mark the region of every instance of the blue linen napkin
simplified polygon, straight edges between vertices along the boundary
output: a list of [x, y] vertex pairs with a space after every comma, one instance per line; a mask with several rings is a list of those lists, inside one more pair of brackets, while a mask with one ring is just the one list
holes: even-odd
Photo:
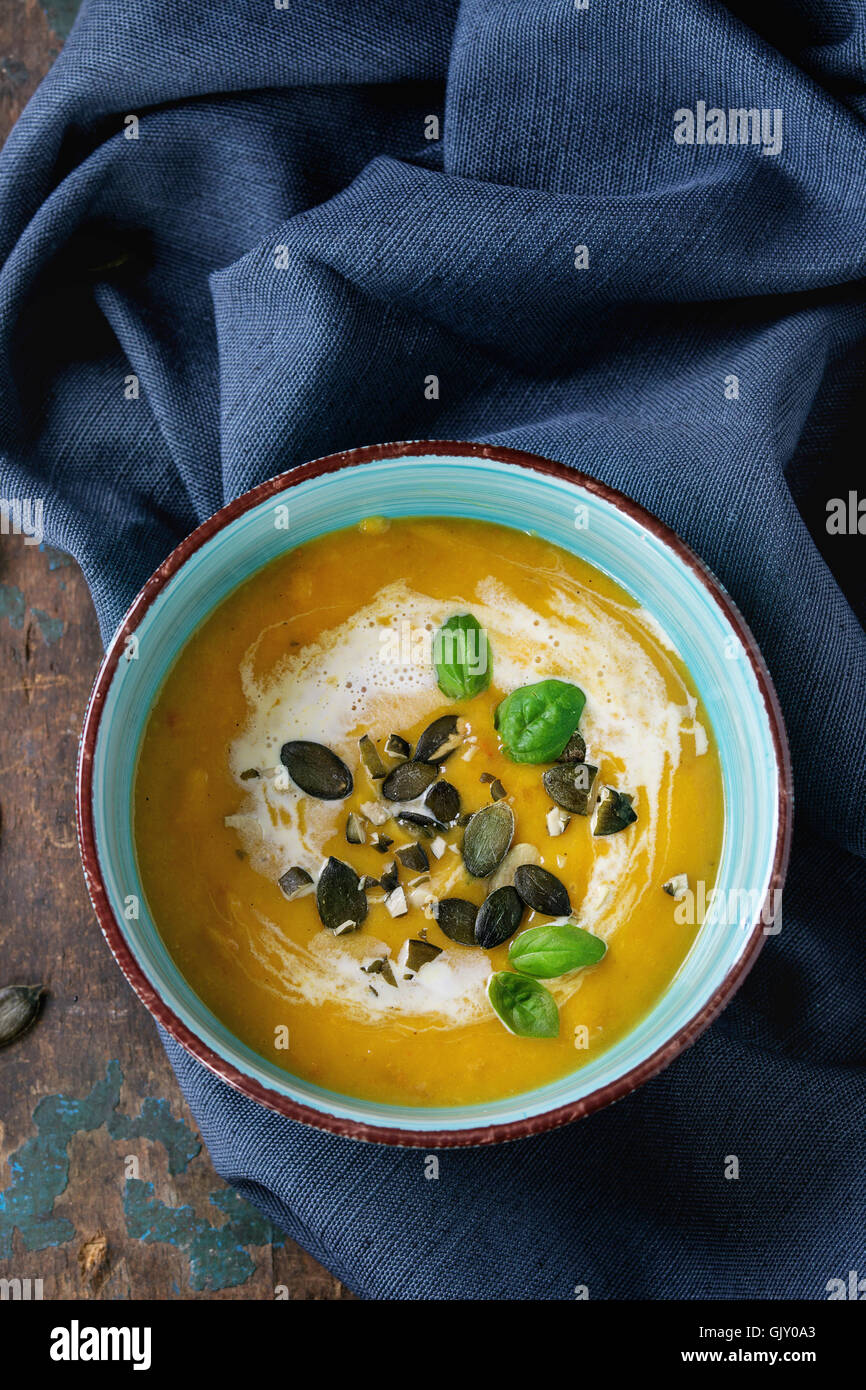
[[[826, 1297], [828, 1281], [866, 1270], [861, 1184], [866, 1156], [863, 979], [866, 664], [862, 533], [858, 533], [866, 361], [866, 10], [839, 0], [722, 7], [713, 0], [313, 0], [213, 0], [208, 6], [88, 0], [61, 55], [15, 128], [0, 161], [0, 497], [43, 497], [47, 538], [82, 563], [106, 639], [142, 581], [181, 537], [228, 499], [283, 468], [349, 446], [397, 438], [478, 438], [556, 457], [625, 490], [676, 528], [712, 566], [748, 616], [778, 685], [793, 747], [799, 827], [782, 926], [731, 1006], [691, 1050], [634, 1096], [564, 1131], [496, 1149], [441, 1153], [438, 1180], [425, 1179], [424, 1154], [352, 1143], [306, 1129], [244, 1100], [166, 1039], [169, 1055], [220, 1172], [359, 1293], [369, 1297], [569, 1298], [583, 1285], [592, 1297]], [[740, 1179], [724, 1178], [729, 1154], [739, 1156]]]

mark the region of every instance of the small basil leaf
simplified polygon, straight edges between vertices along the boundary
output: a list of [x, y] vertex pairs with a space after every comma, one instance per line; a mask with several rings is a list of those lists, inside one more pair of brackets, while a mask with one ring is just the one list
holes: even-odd
[[434, 637], [433, 656], [439, 688], [450, 699], [468, 699], [482, 692], [490, 684], [492, 669], [487, 634], [472, 614], [457, 614], [447, 620]]
[[585, 695], [577, 685], [554, 679], [550, 679], [516, 689], [496, 707], [495, 726], [500, 734], [505, 751], [513, 761], [533, 764], [554, 761], [562, 753], [576, 729], [585, 704]]
[[528, 976], [545, 979], [557, 977], [600, 961], [608, 948], [603, 940], [568, 920], [564, 919], [533, 927], [522, 933], [512, 941], [509, 950], [509, 961], [516, 970]]
[[559, 1036], [559, 1016], [556, 1001], [548, 990], [536, 980], [509, 972], [493, 973], [488, 983], [488, 997], [494, 1010], [508, 1031], [520, 1037], [543, 1038]]

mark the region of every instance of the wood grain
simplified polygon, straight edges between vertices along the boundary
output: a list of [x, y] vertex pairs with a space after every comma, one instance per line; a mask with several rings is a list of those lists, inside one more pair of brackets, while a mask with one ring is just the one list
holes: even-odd
[[[81, 571], [69, 557], [6, 534], [0, 546], [0, 984], [42, 982], [48, 991], [40, 1020], [32, 1031], [0, 1053], [0, 1297], [99, 1299], [345, 1299], [351, 1295], [312, 1258], [273, 1228], [217, 1177], [166, 1059], [150, 1017], [126, 985], [98, 929], [84, 886], [74, 830], [74, 774], [78, 735], [89, 690], [101, 656], [96, 620]], [[0, 2], [0, 141], [62, 46], [40, 7], [31, 0]]]

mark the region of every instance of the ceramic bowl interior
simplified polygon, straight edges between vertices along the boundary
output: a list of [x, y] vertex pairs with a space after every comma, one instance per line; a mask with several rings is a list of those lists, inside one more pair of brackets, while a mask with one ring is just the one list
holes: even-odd
[[[131, 642], [128, 623], [119, 631], [123, 646], [110, 679], [103, 675], [89, 786], [89, 817], [99, 862], [87, 871], [92, 891], [98, 878], [104, 927], [106, 904], [131, 956], [124, 968], [150, 1007], [183, 1037], [185, 1029], [206, 1047], [198, 1053], [258, 1098], [294, 1114], [301, 1105], [314, 1124], [392, 1141], [398, 1131], [409, 1144], [447, 1134], [449, 1143], [512, 1135], [546, 1127], [545, 1116], [571, 1117], [638, 1084], [690, 1041], [727, 997], [757, 946], [755, 914], [780, 867], [786, 753], [772, 695], [756, 661], [747, 632], [691, 554], [640, 509], [564, 468], [547, 474], [498, 457], [426, 452], [420, 444], [413, 453], [381, 458], [311, 476], [285, 475], [274, 492], [228, 521], [194, 549], [139, 616]], [[726, 810], [718, 887], [738, 908], [704, 925], [676, 978], [648, 1015], [625, 1037], [571, 1075], [519, 1096], [464, 1108], [412, 1108], [358, 1100], [294, 1078], [243, 1044], [214, 1016], [183, 978], [161, 940], [142, 889], [133, 838], [131, 808], [136, 761], [147, 718], [167, 672], [191, 634], [233, 588], [287, 549], [371, 515], [471, 517], [537, 533], [610, 574], [657, 618], [684, 659], [709, 713], [721, 756]], [[140, 903], [138, 918], [129, 914], [134, 898]]]

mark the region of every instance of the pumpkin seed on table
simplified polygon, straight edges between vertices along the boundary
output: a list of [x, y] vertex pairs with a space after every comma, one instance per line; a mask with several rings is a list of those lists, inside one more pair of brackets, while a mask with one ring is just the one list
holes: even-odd
[[478, 912], [475, 924], [475, 940], [478, 945], [486, 949], [492, 949], [502, 944], [512, 936], [519, 926], [524, 912], [524, 905], [515, 887], [507, 885], [498, 889], [487, 897]]
[[478, 909], [475, 904], [460, 898], [440, 899], [433, 912], [434, 918], [442, 931], [449, 939], [463, 945], [476, 946], [474, 930]]
[[538, 864], [526, 864], [517, 868], [514, 877], [514, 886], [523, 902], [533, 910], [549, 916], [566, 916], [572, 911], [568, 893], [565, 887], [555, 875]]
[[382, 794], [385, 799], [395, 802], [403, 802], [417, 800], [437, 779], [437, 770], [431, 763], [415, 758], [399, 764], [387, 775], [382, 784]]
[[457, 714], [447, 714], [437, 718], [422, 733], [416, 746], [414, 757], [416, 761], [442, 763], [462, 744], [464, 737], [462, 726], [463, 722]]
[[528, 976], [507, 972], [499, 972], [491, 975], [487, 988], [488, 998], [495, 1012], [508, 1031], [518, 1036], [535, 1038], [556, 1037], [559, 1032], [559, 1015], [556, 1002], [551, 993], [536, 980]]
[[292, 779], [301, 790], [318, 799], [327, 800], [344, 799], [353, 791], [353, 778], [349, 769], [331, 749], [313, 742], [300, 740], [287, 742], [281, 747], [280, 758]]
[[361, 759], [371, 779], [380, 780], [386, 776], [388, 770], [380, 755], [373, 741], [368, 734], [364, 734], [359, 740], [359, 751]]
[[633, 797], [627, 793], [620, 792], [610, 787], [604, 787], [599, 800], [593, 830], [594, 836], [602, 836], [619, 832], [637, 820], [637, 815], [632, 808]]
[[568, 812], [581, 815], [588, 815], [591, 809], [593, 792], [599, 768], [587, 763], [570, 763], [568, 764], [556, 764], [545, 772], [542, 779], [546, 791], [554, 802]]
[[320, 919], [326, 928], [335, 932], [351, 923], [353, 929], [359, 927], [367, 917], [368, 907], [366, 896], [361, 886], [359, 877], [351, 866], [332, 856], [327, 861], [319, 877], [316, 890], [316, 901]]
[[299, 866], [291, 866], [278, 880], [278, 885], [289, 900], [293, 900], [311, 889], [313, 882], [313, 878], [306, 870]]
[[465, 830], [462, 850], [464, 863], [469, 873], [474, 877], [487, 878], [496, 870], [510, 848], [514, 833], [515, 821], [511, 807], [505, 801], [498, 801], [482, 808], [472, 816]]
[[444, 780], [437, 780], [429, 789], [425, 797], [425, 804], [440, 823], [449, 824], [457, 818], [460, 808], [460, 798], [457, 789], [450, 783]]
[[604, 957], [608, 948], [603, 940], [571, 921], [565, 920], [532, 927], [512, 941], [508, 951], [509, 961], [517, 971], [538, 978], [555, 978], [575, 970], [595, 964]]
[[39, 1013], [44, 989], [42, 985], [34, 986], [12, 985], [0, 989], [0, 1047], [7, 1046], [25, 1034], [35, 1023]]

